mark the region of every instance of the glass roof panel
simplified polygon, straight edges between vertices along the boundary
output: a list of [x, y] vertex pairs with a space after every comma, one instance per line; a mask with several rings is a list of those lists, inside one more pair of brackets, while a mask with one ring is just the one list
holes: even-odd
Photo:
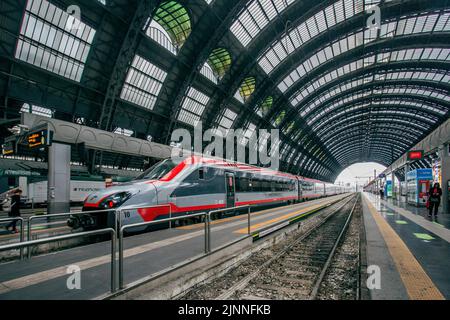
[[15, 53], [16, 58], [48, 71], [59, 75], [74, 81], [80, 82], [91, 46], [96, 31], [85, 23], [76, 19], [65, 11], [59, 8], [45, 0], [28, 0], [22, 22], [22, 23]]
[[229, 130], [232, 126], [237, 116], [237, 113], [228, 108], [226, 108], [221, 115], [219, 119], [218, 124], [219, 130], [223, 131], [222, 132], [225, 137], [227, 135]]
[[248, 3], [235, 20], [230, 28], [231, 31], [234, 35], [244, 47], [247, 47], [260, 33], [275, 17], [283, 11], [296, 0], [253, 0]]
[[129, 69], [120, 97], [122, 99], [143, 107], [148, 109], [153, 110], [165, 79], [167, 75], [165, 71], [157, 67], [147, 60], [137, 55], [136, 55], [133, 60], [132, 64]]
[[189, 87], [185, 95], [178, 118], [178, 120], [188, 124], [194, 127], [197, 126], [198, 122], [199, 122], [207, 104], [211, 98], [203, 93], [192, 87]]

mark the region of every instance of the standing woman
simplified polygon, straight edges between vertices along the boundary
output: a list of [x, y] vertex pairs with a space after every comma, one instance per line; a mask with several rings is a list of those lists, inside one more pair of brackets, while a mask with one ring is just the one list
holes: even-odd
[[[20, 189], [16, 189], [13, 193], [11, 197], [11, 206], [9, 214], [9, 217], [13, 218], [20, 217], [20, 203], [22, 191]], [[18, 220], [14, 220], [7, 228], [7, 229], [12, 228], [12, 233], [17, 233], [18, 231], [16, 225]]]
[[433, 207], [434, 209], [434, 215], [436, 216], [438, 215], [438, 211], [440, 204], [442, 194], [442, 190], [439, 183], [435, 183], [433, 187], [429, 190], [428, 196], [429, 206], [429, 210], [428, 217], [432, 218], [431, 217], [433, 212]]

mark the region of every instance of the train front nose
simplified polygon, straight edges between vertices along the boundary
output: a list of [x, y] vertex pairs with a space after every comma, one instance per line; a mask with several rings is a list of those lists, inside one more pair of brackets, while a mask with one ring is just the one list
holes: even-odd
[[115, 211], [122, 205], [131, 199], [133, 195], [139, 192], [139, 190], [133, 190], [128, 187], [115, 187], [102, 190], [92, 194], [87, 197], [81, 210], [86, 213], [73, 215], [67, 221], [68, 226], [74, 229], [82, 228], [86, 230], [110, 227], [115, 225]]

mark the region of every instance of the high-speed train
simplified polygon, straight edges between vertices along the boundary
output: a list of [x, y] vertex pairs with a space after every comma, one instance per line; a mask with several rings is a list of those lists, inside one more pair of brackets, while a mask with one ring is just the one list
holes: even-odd
[[224, 160], [199, 156], [188, 156], [177, 161], [166, 159], [146, 171], [132, 182], [122, 184], [90, 194], [84, 202], [83, 210], [87, 214], [72, 216], [68, 222], [69, 226], [76, 229], [81, 227], [86, 229], [108, 227], [114, 226], [114, 221], [111, 215], [95, 212], [105, 210], [120, 210], [120, 217], [122, 225], [144, 222], [168, 218], [170, 213], [172, 217], [219, 209], [246, 205], [261, 206], [280, 204], [289, 204], [322, 197], [345, 193], [350, 191], [344, 187], [268, 169], [240, 163], [230, 162]]

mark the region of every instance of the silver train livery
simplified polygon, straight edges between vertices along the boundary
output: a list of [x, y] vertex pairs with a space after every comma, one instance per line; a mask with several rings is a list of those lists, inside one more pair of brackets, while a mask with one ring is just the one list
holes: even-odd
[[[88, 229], [114, 226], [114, 215], [94, 212], [100, 210], [120, 210], [121, 225], [152, 221], [168, 218], [170, 213], [172, 217], [219, 209], [246, 205], [259, 206], [282, 204], [290, 204], [318, 198], [350, 192], [348, 188], [264, 168], [212, 158], [197, 156], [190, 156], [178, 161], [167, 159], [147, 170], [134, 181], [98, 191], [89, 195], [84, 202], [83, 209], [87, 214], [70, 217], [68, 224], [74, 229], [83, 228]], [[157, 208], [153, 206], [162, 206]]]

